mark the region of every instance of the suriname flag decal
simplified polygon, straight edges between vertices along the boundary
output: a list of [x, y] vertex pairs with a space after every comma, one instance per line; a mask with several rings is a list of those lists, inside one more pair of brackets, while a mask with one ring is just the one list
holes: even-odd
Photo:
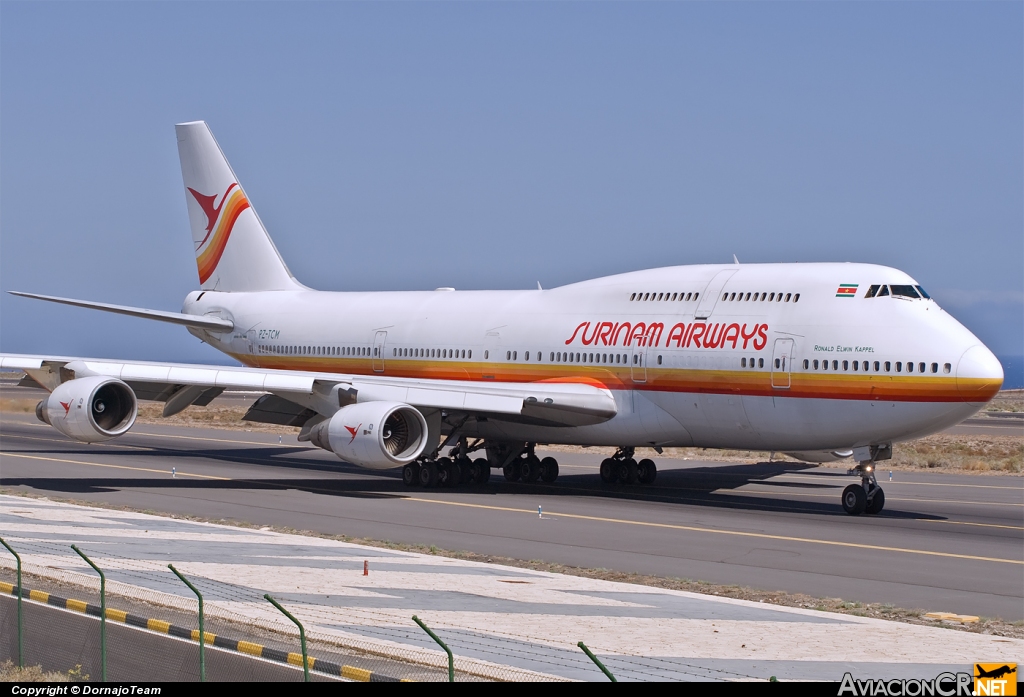
[[842, 284], [837, 288], [836, 297], [855, 297], [858, 288], [858, 284]]

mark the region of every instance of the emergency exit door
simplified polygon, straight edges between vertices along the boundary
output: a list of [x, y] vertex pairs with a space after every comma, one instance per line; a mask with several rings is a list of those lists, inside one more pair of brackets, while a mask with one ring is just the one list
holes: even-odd
[[774, 347], [773, 357], [771, 367], [771, 383], [773, 388], [780, 389], [789, 389], [791, 385], [791, 376], [792, 358], [794, 351], [794, 340], [786, 338], [784, 339], [776, 339]]

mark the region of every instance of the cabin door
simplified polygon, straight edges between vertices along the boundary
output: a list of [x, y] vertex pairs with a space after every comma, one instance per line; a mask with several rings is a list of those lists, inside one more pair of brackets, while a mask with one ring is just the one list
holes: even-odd
[[385, 368], [384, 358], [384, 354], [387, 331], [376, 331], [372, 352], [372, 363], [373, 371], [377, 373], [383, 373]]
[[773, 388], [778, 389], [789, 389], [791, 385], [791, 377], [792, 359], [794, 351], [794, 340], [786, 338], [784, 339], [776, 339], [771, 367], [771, 383]]

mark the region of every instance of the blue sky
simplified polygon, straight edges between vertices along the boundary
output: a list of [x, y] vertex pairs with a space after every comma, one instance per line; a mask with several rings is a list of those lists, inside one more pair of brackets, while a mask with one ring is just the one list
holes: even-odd
[[[1000, 355], [1024, 353], [1024, 6], [1018, 3], [197, 3], [4, 2], [0, 4], [0, 287], [174, 310], [197, 282], [173, 130], [173, 123], [204, 118], [209, 123], [293, 273], [305, 284], [322, 289], [526, 288], [669, 264], [791, 261], [862, 261], [896, 266], [910, 273]], [[199, 361], [224, 360], [179, 328], [4, 296], [0, 300], [0, 350]]]

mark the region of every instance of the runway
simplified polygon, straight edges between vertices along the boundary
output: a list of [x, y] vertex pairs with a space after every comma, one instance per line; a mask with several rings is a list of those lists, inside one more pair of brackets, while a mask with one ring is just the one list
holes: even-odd
[[892, 482], [881, 472], [888, 503], [882, 516], [848, 517], [838, 505], [841, 488], [856, 480], [837, 470], [796, 463], [727, 464], [660, 459], [656, 485], [605, 487], [596, 474], [601, 455], [557, 453], [562, 472], [556, 485], [507, 483], [498, 475], [486, 486], [455, 489], [406, 489], [396, 472], [371, 472], [342, 463], [330, 454], [276, 435], [252, 432], [140, 425], [117, 441], [96, 445], [76, 444], [28, 415], [4, 413], [0, 433], [0, 483], [7, 489], [156, 511], [427, 545], [511, 557], [756, 587], [940, 611], [1024, 620], [1024, 481], [1017, 477], [895, 472]]

